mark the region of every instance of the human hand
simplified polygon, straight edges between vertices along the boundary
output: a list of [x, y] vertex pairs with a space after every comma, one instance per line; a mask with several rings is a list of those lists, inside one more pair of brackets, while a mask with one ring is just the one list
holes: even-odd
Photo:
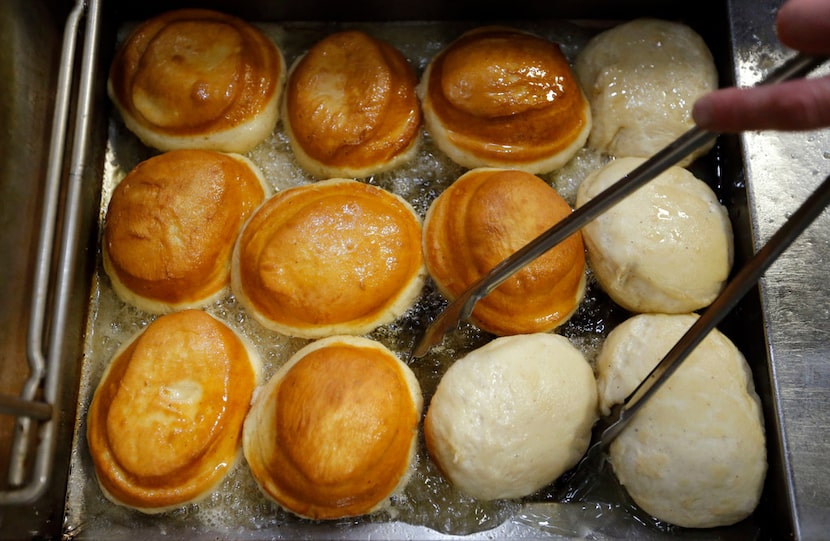
[[[692, 114], [696, 124], [702, 128], [719, 132], [732, 132], [767, 129], [780, 130], [808, 130], [830, 126], [830, 76], [795, 80], [779, 84], [746, 88], [726, 88], [715, 91], [699, 99], [694, 105]], [[830, 55], [830, 0], [788, 0], [779, 11], [775, 22], [781, 44], [806, 54], [819, 55]]]

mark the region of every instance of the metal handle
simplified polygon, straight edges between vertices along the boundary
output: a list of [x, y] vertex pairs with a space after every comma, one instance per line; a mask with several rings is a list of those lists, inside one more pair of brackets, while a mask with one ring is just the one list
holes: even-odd
[[[88, 119], [92, 101], [97, 50], [98, 0], [77, 0], [65, 24], [51, 136], [44, 202], [39, 235], [27, 346], [30, 375], [18, 397], [3, 397], [3, 413], [13, 413], [18, 416], [12, 447], [8, 478], [11, 489], [0, 492], [0, 505], [32, 502], [41, 496], [49, 485], [53, 467], [60, 398], [64, 333], [70, 289], [74, 271], [78, 242], [81, 184], [87, 153]], [[79, 54], [78, 40], [85, 14], [86, 18], [82, 67], [78, 82], [72, 152], [67, 182], [63, 187], [64, 160], [70, 117], [70, 106], [75, 80], [74, 68]], [[32, 431], [36, 421], [41, 423], [28, 482], [26, 464], [31, 455]], [[62, 187], [64, 196], [63, 215], [59, 218]], [[55, 242], [59, 230], [61, 234], [59, 242]], [[42, 398], [36, 401], [39, 390]]]

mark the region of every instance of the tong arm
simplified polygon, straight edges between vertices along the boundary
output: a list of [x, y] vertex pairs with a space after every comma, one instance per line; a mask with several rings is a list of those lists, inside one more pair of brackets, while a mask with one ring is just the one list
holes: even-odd
[[[425, 355], [432, 347], [441, 343], [445, 334], [456, 327], [461, 320], [468, 320], [477, 302], [522, 268], [567, 238], [579, 229], [692, 152], [713, 140], [718, 133], [703, 130], [695, 126], [629, 173], [561, 221], [544, 232], [500, 263], [452, 301], [448, 305], [425, 330], [410, 352], [410, 357], [419, 358]], [[824, 62], [826, 58], [798, 54], [788, 60], [764, 79], [759, 85], [773, 84], [805, 76]]]

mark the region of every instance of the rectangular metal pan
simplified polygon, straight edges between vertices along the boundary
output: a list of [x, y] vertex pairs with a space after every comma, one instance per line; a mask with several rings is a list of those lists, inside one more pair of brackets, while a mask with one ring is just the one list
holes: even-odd
[[[623, 535], [650, 538], [775, 538], [794, 535], [799, 529], [790, 483], [762, 302], [758, 291], [753, 291], [721, 327], [749, 359], [764, 407], [768, 439], [770, 468], [762, 502], [754, 515], [735, 527], [703, 532], [645, 527], [633, 519], [625, 506], [563, 506], [550, 501], [546, 492], [519, 502], [484, 506], [427, 491], [437, 482], [436, 472], [427, 470], [414, 480], [423, 485], [406, 493], [408, 497], [424, 496], [433, 509], [401, 506], [399, 515], [319, 524], [295, 519], [258, 497], [243, 466], [205, 503], [151, 518], [113, 506], [104, 500], [95, 482], [83, 434], [85, 410], [107, 357], [129, 333], [147, 322], [128, 312], [129, 325], [121, 325], [121, 316], [99, 316], [115, 302], [100, 277], [99, 225], [114, 179], [149, 154], [121, 126], [104, 92], [106, 72], [119, 38], [130, 25], [171, 8], [196, 5], [192, 2], [171, 3], [152, 0], [128, 5], [89, 1], [76, 30], [78, 38], [70, 113], [81, 113], [77, 125], [67, 127], [67, 148], [58, 157], [63, 180], [55, 221], [57, 245], [50, 260], [53, 279], [66, 293], [47, 293], [49, 309], [63, 314], [44, 323], [50, 369], [60, 370], [60, 392], [50, 399], [57, 409], [51, 422], [55, 433], [54, 463], [36, 501], [46, 509], [36, 518], [18, 512], [28, 504], [9, 503], [0, 508], [2, 530], [40, 532], [49, 538], [58, 532], [68, 538], [114, 538], [136, 535], [151, 538], [165, 536], [201, 538], [446, 538], [450, 534], [465, 534], [470, 538], [515, 537], [565, 538], [593, 529], [598, 537]], [[228, 11], [260, 25], [284, 47], [289, 62], [315, 39], [337, 29], [356, 27], [368, 28], [402, 48], [421, 72], [428, 51], [473, 25], [496, 22], [527, 28], [563, 41], [566, 54], [572, 55], [590, 35], [614, 22], [643, 15], [683, 20], [701, 33], [715, 56], [723, 86], [736, 83], [736, 66], [748, 59], [736, 58], [735, 34], [747, 2], [710, 0], [696, 6], [645, 1], [535, 3], [511, 7], [510, 14], [471, 2], [447, 4], [436, 2], [409, 4], [274, 3], [245, 0], [236, 2], [207, 1], [197, 5]], [[736, 269], [755, 246], [751, 193], [747, 187], [747, 149], [742, 138], [722, 135], [714, 151], [694, 165], [695, 172], [711, 184], [730, 211], [736, 238]], [[598, 298], [565, 333], [588, 349], [624, 315]], [[477, 527], [460, 527], [452, 512], [476, 514]], [[64, 6], [49, 5], [44, 8], [60, 20]], [[213, 308], [234, 315], [233, 306], [219, 305]], [[472, 333], [461, 338], [472, 343], [483, 338]], [[428, 395], [437, 381], [423, 385]], [[393, 178], [376, 180], [394, 186]], [[422, 450], [419, 461], [429, 461]], [[296, 343], [283, 344], [289, 351]]]

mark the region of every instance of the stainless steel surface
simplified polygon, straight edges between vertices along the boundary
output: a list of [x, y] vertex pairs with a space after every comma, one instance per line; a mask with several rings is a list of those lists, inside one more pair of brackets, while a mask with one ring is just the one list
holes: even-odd
[[[79, 331], [74, 314], [66, 324], [64, 332], [69, 338], [63, 351], [49, 358], [60, 357], [71, 362], [59, 367], [48, 390], [42, 384], [33, 395], [31, 390], [50, 368], [45, 366], [43, 373], [30, 347], [30, 331], [34, 325], [31, 310], [38, 270], [39, 233], [44, 223], [43, 206], [46, 194], [52, 121], [56, 108], [56, 89], [61, 68], [62, 36], [72, 5], [58, 0], [6, 0], [0, 10], [0, 129], [0, 217], [3, 226], [0, 240], [4, 261], [0, 268], [0, 291], [4, 305], [0, 312], [0, 394], [9, 399], [4, 404], [13, 410], [25, 409], [31, 415], [31, 439], [27, 441], [18, 419], [7, 412], [0, 415], [0, 488], [4, 495], [0, 511], [0, 538], [54, 537], [59, 536], [69, 459], [68, 452], [77, 393], [74, 388], [76, 371], [71, 363], [77, 351], [70, 338]], [[77, 295], [72, 295], [71, 312], [78, 310]], [[64, 375], [69, 386], [57, 384]]]
[[53, 405], [48, 403], [36, 400], [27, 400], [14, 396], [4, 394], [0, 396], [0, 414], [6, 414], [18, 417], [29, 417], [36, 420], [43, 421], [51, 420], [53, 413]]
[[[60, 51], [59, 35], [57, 41], [50, 36], [43, 41], [44, 50], [37, 49], [28, 42], [28, 34], [35, 25], [47, 23], [37, 20], [45, 14], [41, 6], [18, 2], [4, 6], [0, 13], [0, 91], [4, 97], [0, 104], [0, 176], [2, 195], [0, 202], [0, 220], [3, 226], [3, 234], [0, 238], [0, 249], [7, 254], [19, 251], [20, 257], [7, 259], [0, 268], [0, 293], [8, 309], [0, 312], [0, 359], [0, 393], [12, 400], [20, 398], [29, 375], [26, 335], [28, 320], [26, 314], [31, 292], [32, 255], [35, 251], [37, 230], [39, 223], [39, 204], [40, 190], [31, 190], [32, 185], [39, 185], [44, 175], [41, 165], [47, 162], [48, 121], [53, 100], [51, 84], [43, 89], [43, 81], [51, 82], [55, 76], [45, 73], [53, 67], [57, 75], [57, 60], [50, 61], [49, 50]], [[0, 416], [0, 479], [6, 479], [9, 468], [16, 418], [9, 416]], [[31, 160], [19, 160], [22, 155], [29, 156]], [[28, 179], [24, 184], [16, 180]]]
[[[74, 75], [78, 34], [85, 6], [79, 2], [70, 13], [65, 30], [49, 153], [45, 197], [35, 265], [35, 278], [32, 296], [27, 348], [30, 374], [21, 392], [21, 400], [32, 402], [40, 395], [42, 403], [50, 406], [50, 417], [38, 425], [32, 415], [20, 416], [17, 421], [9, 468], [9, 482], [12, 488], [0, 492], [0, 504], [30, 503], [43, 494], [51, 480], [51, 472], [53, 468], [57, 426], [56, 413], [60, 408], [58, 388], [63, 374], [61, 343], [63, 339], [63, 319], [65, 315], [65, 294], [56, 290], [65, 288], [67, 282], [61, 281], [56, 289], [55, 297], [60, 306], [55, 309], [52, 324], [51, 356], [46, 353], [46, 325], [49, 312], [53, 263], [54, 239], [58, 232], [58, 217], [64, 168], [63, 158], [67, 136], [67, 128]], [[58, 264], [65, 273], [74, 270], [74, 262], [62, 256]], [[63, 254], [74, 254], [77, 248], [75, 243], [63, 247]], [[27, 475], [26, 463], [34, 455], [34, 462], [31, 475]], [[35, 441], [31, 433], [36, 428], [39, 432]], [[78, 207], [76, 201], [67, 208]], [[34, 451], [29, 448], [34, 443], [37, 447]]]
[[[773, 378], [774, 415], [781, 428], [785, 486], [779, 488], [786, 493], [794, 520], [795, 538], [813, 540], [826, 539], [830, 530], [830, 309], [828, 273], [830, 269], [830, 216], [826, 211], [765, 275], [761, 282], [762, 306]], [[830, 170], [830, 131], [824, 129], [801, 133], [750, 133], [743, 137], [749, 204], [756, 243], [760, 245], [767, 240], [806, 195], [812, 191]], [[731, 22], [735, 53], [736, 78], [739, 85], [752, 85], [763, 75], [756, 66], [773, 64], [791, 52], [779, 46], [774, 33], [775, 8], [781, 2], [765, 2], [762, 8], [750, 0], [734, 1], [734, 11], [740, 15]], [[828, 76], [825, 68], [816, 76]]]

